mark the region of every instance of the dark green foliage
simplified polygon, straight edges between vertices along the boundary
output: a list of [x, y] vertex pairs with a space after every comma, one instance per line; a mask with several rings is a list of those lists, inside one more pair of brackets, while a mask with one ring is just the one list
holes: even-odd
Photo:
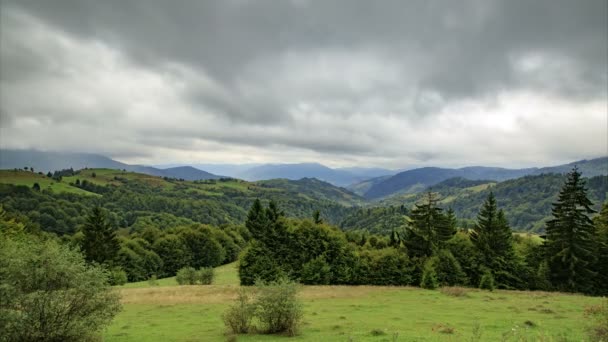
[[495, 282], [494, 277], [490, 271], [485, 271], [482, 276], [479, 283], [479, 287], [480, 289], [484, 289], [492, 291], [495, 289]]
[[52, 240], [44, 241], [31, 237], [26, 237], [17, 241], [0, 237], [0, 341], [80, 341], [92, 338], [111, 322], [112, 318], [120, 311], [119, 295], [110, 289], [107, 283], [107, 273], [98, 266], [87, 264], [81, 254]]
[[406, 254], [401, 251], [394, 248], [387, 248], [379, 250], [365, 250], [360, 253], [358, 262], [355, 266], [355, 271], [354, 284], [360, 284], [385, 285], [411, 285], [413, 280], [412, 277], [412, 264]]
[[161, 238], [160, 238], [154, 242], [153, 249], [156, 253], [163, 261], [163, 266], [161, 270], [160, 275], [164, 277], [174, 275], [181, 268], [187, 265], [191, 264], [192, 254], [180, 236], [173, 234], [168, 234]]
[[415, 256], [431, 256], [451, 238], [456, 232], [442, 211], [437, 205], [438, 199], [433, 193], [428, 192], [424, 202], [420, 204], [416, 204], [416, 206], [412, 211], [410, 216], [412, 223], [408, 230], [407, 237], [407, 247]]
[[190, 265], [196, 268], [205, 267], [214, 267], [219, 265], [226, 259], [225, 251], [219, 242], [213, 238], [211, 227], [201, 226], [197, 226], [190, 227], [180, 227], [177, 232], [187, 248], [188, 252], [191, 256]]
[[32, 189], [35, 191], [40, 191], [41, 189], [39, 183], [38, 184], [37, 182], [33, 184]]
[[300, 280], [303, 284], [314, 285], [326, 285], [330, 283], [331, 279], [331, 268], [323, 256], [318, 256], [320, 257], [315, 258], [304, 264], [303, 264], [301, 273]]
[[523, 288], [522, 280], [518, 279], [516, 275], [518, 265], [513, 247], [513, 243], [512, 232], [509, 226], [503, 211], [498, 209], [494, 195], [490, 192], [479, 213], [476, 226], [470, 235], [471, 240], [475, 246], [479, 254], [481, 267], [491, 270], [495, 278], [497, 287], [504, 288]]
[[421, 279], [420, 283], [420, 287], [427, 289], [435, 289], [438, 287], [439, 283], [437, 278], [437, 274], [433, 260], [428, 260], [424, 265]]
[[449, 250], [444, 249], [437, 252], [436, 257], [432, 257], [437, 276], [437, 280], [440, 286], [444, 286], [467, 285], [467, 277], [458, 261]]
[[550, 271], [550, 279], [553, 286], [561, 291], [584, 292], [592, 291], [595, 273], [593, 269], [596, 258], [595, 228], [589, 216], [595, 211], [591, 208], [592, 203], [587, 196], [587, 190], [579, 172], [574, 168], [572, 172], [568, 174], [567, 179], [558, 197], [558, 201], [553, 206], [553, 218], [547, 224], [547, 234], [546, 249]]
[[112, 264], [116, 258], [120, 248], [119, 243], [116, 237], [115, 229], [108, 220], [107, 213], [99, 207], [94, 207], [91, 212], [86, 221], [83, 228], [84, 237], [82, 243], [82, 250], [87, 261], [102, 264], [107, 263]]
[[407, 209], [403, 206], [389, 206], [385, 207], [362, 208], [354, 210], [339, 223], [340, 228], [347, 231], [359, 230], [377, 234], [386, 234], [392, 231], [402, 231], [407, 224]]
[[185, 267], [177, 271], [176, 277], [176, 281], [177, 281], [179, 285], [195, 285], [197, 282], [197, 272], [195, 268], [191, 267]]
[[277, 264], [271, 251], [258, 241], [253, 241], [250, 246], [245, 252], [239, 262], [239, 276], [241, 285], [253, 285], [257, 280], [268, 281], [272, 281], [278, 279], [283, 273]]
[[129, 281], [140, 281], [149, 279], [153, 275], [157, 275], [162, 268], [163, 263], [161, 258], [152, 250], [150, 244], [145, 240], [141, 238], [121, 238], [121, 247], [118, 253], [117, 264], [123, 268], [127, 274]]

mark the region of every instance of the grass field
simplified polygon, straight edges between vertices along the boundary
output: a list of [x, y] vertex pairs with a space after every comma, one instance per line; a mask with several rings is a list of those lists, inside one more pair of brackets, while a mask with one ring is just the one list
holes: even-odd
[[[584, 341], [586, 324], [583, 314], [584, 306], [600, 303], [600, 298], [546, 292], [500, 291], [491, 292], [469, 289], [465, 297], [453, 297], [439, 291], [407, 287], [343, 286], [304, 286], [300, 294], [304, 307], [304, 323], [300, 334], [296, 337], [257, 335], [240, 335], [238, 341], [394, 341], [574, 341]], [[221, 315], [236, 296], [238, 281], [235, 264], [229, 264], [216, 269], [216, 280], [212, 286], [176, 286], [174, 278], [161, 279], [158, 286], [152, 286], [146, 281], [120, 287], [124, 308], [103, 336], [106, 341], [226, 341]]]
[[19, 170], [16, 171], [12, 170], [0, 170], [0, 183], [3, 183], [17, 185], [23, 185], [31, 188], [37, 182], [40, 186], [41, 190], [49, 190], [55, 192], [63, 192], [96, 196], [98, 195], [70, 185], [68, 181], [64, 180], [60, 182], [46, 176], [27, 171]]

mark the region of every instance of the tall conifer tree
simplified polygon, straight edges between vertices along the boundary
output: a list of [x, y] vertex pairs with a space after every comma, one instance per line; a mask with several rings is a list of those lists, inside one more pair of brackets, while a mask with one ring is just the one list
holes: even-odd
[[114, 228], [110, 223], [105, 212], [99, 207], [95, 207], [87, 218], [83, 230], [84, 237], [82, 243], [82, 249], [86, 259], [91, 262], [96, 262], [102, 264], [112, 264], [118, 253], [120, 246]]
[[408, 231], [407, 244], [409, 249], [415, 254], [422, 256], [431, 256], [448, 240], [453, 236], [455, 232], [450, 225], [445, 215], [443, 214], [442, 209], [437, 206], [438, 198], [429, 191], [424, 202], [416, 205], [412, 211], [410, 217], [412, 221], [411, 227]]
[[595, 253], [597, 246], [594, 240], [596, 236], [594, 224], [588, 216], [596, 211], [591, 208], [592, 203], [587, 196], [587, 190], [581, 176], [576, 167], [567, 175], [566, 181], [559, 194], [557, 202], [553, 204], [552, 214], [553, 218], [547, 224], [546, 231], [547, 235], [546, 246], [547, 259], [550, 270], [550, 280], [553, 286], [562, 291], [577, 292], [590, 292], [593, 287], [595, 273], [593, 267], [596, 260]]
[[471, 233], [470, 238], [480, 254], [480, 263], [483, 267], [492, 272], [497, 286], [505, 288], [519, 287], [521, 281], [515, 277], [516, 260], [513, 245], [512, 231], [505, 216], [503, 211], [498, 209], [495, 197], [491, 191], [478, 214], [476, 226]]

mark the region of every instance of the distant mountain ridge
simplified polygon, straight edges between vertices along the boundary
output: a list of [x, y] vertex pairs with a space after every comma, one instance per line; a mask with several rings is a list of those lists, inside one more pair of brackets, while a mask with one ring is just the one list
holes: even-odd
[[156, 176], [192, 180], [217, 179], [223, 177], [189, 166], [182, 166], [163, 169], [148, 166], [138, 165], [131, 165], [119, 162], [99, 154], [83, 153], [57, 152], [47, 152], [32, 150], [3, 150], [0, 150], [0, 169], [9, 169], [29, 167], [33, 167], [35, 171], [40, 171], [45, 172], [72, 168], [76, 170], [86, 168], [99, 168], [118, 169], [136, 172]]
[[[513, 179], [529, 175], [536, 175], [550, 173], [562, 174], [568, 172], [576, 165], [581, 173], [586, 177], [591, 177], [608, 174], [608, 157], [602, 157], [589, 160], [582, 160], [566, 164], [549, 167], [537, 168], [511, 169], [492, 167], [484, 167], [478, 166], [455, 169], [431, 167], [427, 167], [404, 171], [385, 179], [373, 183], [363, 195], [367, 199], [375, 200], [399, 193], [415, 193], [448, 179], [458, 177], [471, 180], [484, 180], [501, 181]], [[350, 185], [349, 189], [356, 191], [357, 185]]]

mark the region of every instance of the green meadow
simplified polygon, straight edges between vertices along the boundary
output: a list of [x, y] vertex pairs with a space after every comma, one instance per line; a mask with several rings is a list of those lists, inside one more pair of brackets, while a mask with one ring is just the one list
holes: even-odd
[[[248, 334], [238, 336], [239, 341], [492, 341], [586, 341], [586, 321], [583, 315], [584, 307], [600, 303], [601, 298], [558, 293], [496, 290], [492, 292], [466, 288], [463, 296], [448, 295], [445, 290], [427, 290], [411, 287], [349, 286], [303, 286], [300, 295], [304, 309], [303, 325], [299, 335], [294, 337]], [[104, 341], [225, 341], [227, 338], [221, 316], [234, 299], [239, 286], [235, 263], [216, 268], [216, 278], [213, 285], [177, 286], [174, 278], [160, 279], [154, 284], [147, 282], [134, 283], [119, 287], [124, 308], [104, 334]]]

